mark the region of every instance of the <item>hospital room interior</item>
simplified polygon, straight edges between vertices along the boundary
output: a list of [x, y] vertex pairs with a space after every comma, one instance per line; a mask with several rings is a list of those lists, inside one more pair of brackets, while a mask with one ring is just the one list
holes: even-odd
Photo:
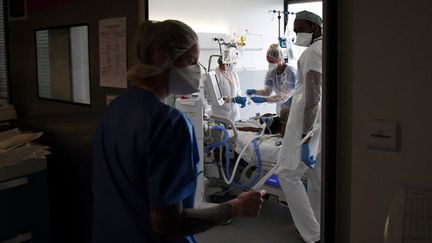
[[[100, 143], [101, 120], [110, 108], [120, 103], [121, 98], [136, 89], [128, 80], [130, 70], [141, 62], [136, 31], [142, 22], [176, 20], [183, 22], [196, 33], [199, 56], [194, 64], [200, 71], [199, 85], [194, 92], [171, 93], [161, 103], [185, 116], [194, 145], [191, 157], [196, 158], [192, 197], [194, 211], [218, 208], [253, 192], [260, 191], [262, 200], [257, 217], [232, 217], [197, 233], [187, 241], [170, 241], [166, 242], [241, 243], [290, 242], [361, 243], [365, 242], [402, 243], [432, 242], [432, 160], [430, 155], [432, 114], [428, 105], [432, 83], [432, 49], [427, 42], [432, 36], [430, 29], [432, 2], [421, 0], [414, 3], [386, 0], [374, 5], [360, 0], [241, 0], [229, 1], [191, 0], [109, 0], [1, 0], [0, 8], [0, 243], [24, 242], [47, 243], [98, 243], [97, 234], [110, 234], [99, 230], [95, 215], [115, 203], [97, 201], [100, 185], [94, 186], [101, 174], [94, 165]], [[318, 109], [307, 133], [298, 122], [306, 113], [296, 101], [306, 97], [308, 77], [303, 72], [312, 52], [319, 49], [319, 63], [320, 81]], [[302, 194], [286, 190], [293, 179], [283, 172], [292, 171], [291, 157], [298, 158], [295, 168], [304, 168], [294, 183], [300, 185]], [[306, 45], [301, 41], [297, 21], [309, 24], [320, 31], [311, 33]], [[119, 242], [142, 242], [125, 233]], [[235, 85], [234, 91], [227, 95], [223, 80]], [[180, 178], [181, 170], [171, 178], [159, 178], [161, 184]], [[296, 211], [300, 209], [311, 213], [312, 223]], [[184, 149], [163, 147], [167, 154]], [[119, 228], [124, 215], [117, 215]], [[133, 115], [119, 119], [134, 120]], [[168, 140], [177, 140], [173, 134]]]

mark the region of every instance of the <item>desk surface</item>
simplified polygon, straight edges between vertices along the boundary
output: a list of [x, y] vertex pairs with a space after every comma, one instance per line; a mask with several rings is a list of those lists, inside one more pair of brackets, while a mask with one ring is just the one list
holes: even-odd
[[50, 154], [49, 147], [31, 142], [40, 137], [43, 133], [22, 132], [15, 128], [0, 133], [0, 181], [3, 181], [31, 174], [38, 171], [45, 170], [47, 167], [47, 162], [44, 155]]
[[19, 161], [11, 163], [0, 163], [0, 182], [27, 175], [40, 171], [45, 170], [47, 167], [47, 163], [46, 159], [42, 158], [40, 159], [34, 159], [22, 161]]

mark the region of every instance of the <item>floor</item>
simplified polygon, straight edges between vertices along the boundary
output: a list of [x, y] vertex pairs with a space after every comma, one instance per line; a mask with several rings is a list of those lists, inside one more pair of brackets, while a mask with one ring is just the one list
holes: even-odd
[[199, 243], [218, 243], [222, 242], [227, 243], [266, 243], [270, 242], [275, 243], [303, 243], [297, 236], [293, 227], [292, 219], [288, 209], [272, 202], [265, 201], [262, 210], [261, 215], [255, 218], [235, 218], [230, 224], [216, 227], [206, 232], [196, 235], [196, 237]]

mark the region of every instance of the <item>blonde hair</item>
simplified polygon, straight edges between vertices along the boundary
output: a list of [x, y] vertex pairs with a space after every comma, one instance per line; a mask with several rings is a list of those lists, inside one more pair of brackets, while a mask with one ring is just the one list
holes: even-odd
[[[145, 21], [141, 23], [135, 35], [136, 49], [138, 59], [140, 63], [129, 69], [127, 73], [127, 78], [129, 82], [133, 84], [141, 81], [148, 77], [154, 76], [161, 73], [171, 65], [176, 59], [187, 51], [198, 42], [198, 38], [196, 32], [190, 27], [184, 23], [176, 20], [166, 20], [161, 22], [149, 21]], [[154, 64], [155, 58], [155, 53], [158, 53], [159, 57], [162, 57], [163, 64]]]
[[284, 57], [284, 55], [282, 50], [279, 46], [278, 44], [271, 44], [267, 50], [266, 56], [274, 58], [278, 60], [282, 60]]

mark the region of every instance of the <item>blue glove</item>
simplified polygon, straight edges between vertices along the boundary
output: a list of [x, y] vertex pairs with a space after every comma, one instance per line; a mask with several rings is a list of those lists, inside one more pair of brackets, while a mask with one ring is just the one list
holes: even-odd
[[247, 89], [246, 92], [247, 95], [250, 96], [254, 94], [256, 94], [256, 90], [254, 89]]
[[302, 144], [301, 159], [307, 166], [313, 169], [315, 167], [316, 161], [310, 151], [310, 145], [308, 144]]
[[234, 97], [234, 102], [241, 105], [241, 108], [244, 108], [246, 105], [246, 97], [239, 96], [235, 96], [237, 97]]
[[258, 96], [254, 96], [250, 98], [254, 101], [254, 102], [258, 104], [261, 103], [268, 101], [267, 100], [266, 98]]

